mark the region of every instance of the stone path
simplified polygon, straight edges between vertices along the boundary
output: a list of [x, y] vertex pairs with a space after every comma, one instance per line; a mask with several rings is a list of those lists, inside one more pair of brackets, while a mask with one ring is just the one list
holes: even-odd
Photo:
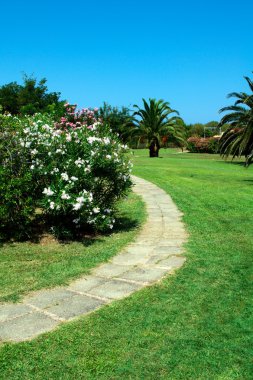
[[22, 303], [16, 304], [0, 304], [0, 341], [13, 341], [17, 342], [31, 339], [44, 332], [52, 330], [61, 323], [91, 312], [111, 302], [125, 297], [138, 290], [159, 280], [164, 276], [171, 273], [183, 265], [184, 261], [182, 244], [186, 241], [187, 236], [183, 224], [180, 220], [181, 214], [169, 196], [162, 190], [151, 183], [137, 177], [133, 177], [135, 184], [134, 191], [143, 197], [146, 204], [148, 215], [147, 221], [136, 240], [125, 248], [121, 253], [114, 257], [107, 263], [101, 265], [93, 270], [91, 275], [81, 278], [73, 282], [68, 286], [60, 287], [50, 290], [43, 290], [29, 294], [23, 299]]

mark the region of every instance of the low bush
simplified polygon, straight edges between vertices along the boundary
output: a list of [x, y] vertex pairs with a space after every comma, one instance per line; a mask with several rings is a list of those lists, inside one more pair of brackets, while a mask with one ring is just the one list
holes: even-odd
[[187, 149], [192, 153], [217, 153], [219, 148], [219, 141], [220, 137], [213, 136], [213, 137], [204, 138], [198, 137], [191, 137], [187, 139]]
[[96, 230], [113, 229], [114, 219], [113, 215], [116, 200], [125, 195], [131, 184], [130, 176], [131, 164], [126, 153], [127, 149], [101, 120], [96, 119], [96, 110], [85, 109], [76, 113], [75, 106], [66, 104], [66, 115], [56, 123], [50, 116], [38, 114], [31, 117], [19, 118], [4, 115], [0, 130], [1, 162], [0, 180], [1, 186], [1, 196], [0, 229], [2, 238], [28, 236], [37, 214], [42, 214], [54, 233], [58, 235], [69, 237], [91, 227]]

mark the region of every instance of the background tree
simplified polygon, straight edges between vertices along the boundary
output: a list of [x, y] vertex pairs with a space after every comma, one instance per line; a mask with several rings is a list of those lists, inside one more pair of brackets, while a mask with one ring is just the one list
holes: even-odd
[[11, 82], [11, 83], [4, 85], [0, 87], [0, 98], [1, 112], [7, 112], [13, 114], [17, 114], [20, 112], [19, 99], [19, 94], [21, 90], [22, 86], [18, 84], [16, 83], [18, 82]]
[[119, 107], [113, 107], [108, 104], [109, 103], [104, 102], [102, 107], [99, 108], [99, 117], [101, 117], [105, 123], [105, 124], [110, 125], [109, 126], [113, 132], [118, 134], [120, 139], [126, 144], [128, 133], [129, 135], [129, 131], [133, 124], [133, 121], [129, 108], [125, 107], [117, 108]]
[[24, 75], [22, 86], [14, 82], [4, 85], [0, 87], [0, 104], [2, 107], [2, 112], [7, 112], [14, 115], [19, 114], [26, 114], [31, 115], [38, 112], [45, 113], [45, 112], [50, 113], [54, 112], [56, 115], [60, 116], [64, 114], [64, 105], [65, 101], [60, 101], [60, 92], [48, 92], [48, 89], [46, 85], [47, 80], [43, 78], [39, 81], [35, 78]]
[[[158, 139], [160, 145], [164, 136], [173, 136], [174, 139], [178, 141], [184, 142], [184, 137], [180, 129], [180, 122], [182, 126], [182, 119], [178, 115], [179, 115], [178, 111], [174, 110], [170, 107], [169, 103], [162, 100], [163, 99], [158, 100], [149, 98], [149, 104], [144, 98], [143, 101], [144, 108], [141, 108], [137, 105], [133, 105], [136, 110], [133, 115], [134, 117], [134, 125], [131, 131], [131, 136], [136, 137], [138, 141], [145, 140], [149, 145], [154, 138]], [[176, 115], [170, 116], [174, 113]]]
[[232, 157], [244, 155], [246, 160], [244, 165], [248, 166], [252, 162], [253, 156], [253, 83], [251, 79], [247, 77], [245, 77], [251, 91], [250, 95], [243, 92], [238, 93], [234, 92], [228, 95], [228, 97], [234, 97], [238, 100], [235, 101], [234, 105], [222, 108], [219, 112], [232, 111], [222, 117], [222, 118], [219, 124], [222, 127], [225, 123], [229, 126], [220, 139], [220, 151], [224, 158], [232, 154]]
[[205, 124], [201, 123], [197, 123], [191, 124], [185, 126], [186, 130], [187, 137], [193, 137], [191, 136], [198, 137], [210, 137], [215, 135], [220, 134], [220, 129], [218, 125], [219, 124], [218, 121], [211, 121]]

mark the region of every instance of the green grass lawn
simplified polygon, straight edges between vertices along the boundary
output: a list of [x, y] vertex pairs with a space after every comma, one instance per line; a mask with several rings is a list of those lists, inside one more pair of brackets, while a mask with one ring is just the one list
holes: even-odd
[[0, 374], [2, 379], [129, 379], [235, 380], [253, 379], [253, 288], [252, 284], [253, 276], [252, 264], [253, 258], [253, 167], [246, 169], [239, 163], [224, 162], [217, 155], [175, 154], [170, 150], [160, 152], [161, 158], [148, 158], [148, 150], [134, 153], [134, 174], [142, 177], [155, 183], [169, 193], [178, 206], [184, 213], [184, 221], [190, 236], [186, 248], [187, 260], [183, 267], [172, 276], [166, 278], [162, 282], [138, 292], [126, 299], [107, 306], [95, 313], [71, 323], [65, 324], [57, 330], [39, 337], [33, 341], [19, 344], [3, 344], [0, 353]]
[[139, 229], [135, 227], [140, 226], [145, 218], [145, 208], [141, 198], [132, 194], [125, 200], [119, 203], [119, 207], [117, 218], [116, 231], [110, 235], [106, 236], [99, 235], [92, 238], [86, 238], [79, 242], [71, 242], [67, 244], [62, 244], [49, 237], [43, 238], [40, 244], [30, 243], [14, 243], [4, 244], [0, 249], [0, 302], [7, 301], [15, 301], [19, 300], [21, 295], [30, 291], [62, 285], [79, 276], [89, 273], [90, 269], [107, 260], [114, 255], [125, 245], [133, 239]]

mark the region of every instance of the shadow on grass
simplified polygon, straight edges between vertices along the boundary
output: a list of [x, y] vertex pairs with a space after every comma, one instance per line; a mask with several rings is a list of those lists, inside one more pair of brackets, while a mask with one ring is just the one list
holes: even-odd
[[253, 185], [253, 179], [244, 179], [243, 182], [245, 182], [249, 184], [249, 185]]
[[225, 163], [227, 164], [241, 166], [246, 168], [245, 163], [244, 161], [237, 161], [226, 159], [228, 160], [222, 159], [221, 160], [217, 160], [217, 162], [221, 163]]
[[[30, 229], [28, 233], [20, 238], [10, 238], [0, 239], [0, 249], [4, 244], [8, 244], [10, 246], [19, 242], [29, 242], [33, 244], [44, 245], [55, 242], [61, 244], [70, 244], [76, 242], [82, 243], [86, 247], [88, 247], [95, 243], [95, 242], [102, 241], [104, 237], [119, 233], [125, 232], [129, 232], [139, 227], [140, 225], [136, 219], [125, 216], [121, 216], [115, 217], [115, 224], [113, 230], [102, 231], [96, 231], [89, 226], [86, 226], [85, 229], [74, 235], [73, 232], [69, 232], [69, 226], [62, 224], [58, 227], [59, 229], [58, 234], [54, 235], [48, 223], [43, 218], [39, 216], [33, 225]], [[64, 232], [62, 234], [59, 232]]]

